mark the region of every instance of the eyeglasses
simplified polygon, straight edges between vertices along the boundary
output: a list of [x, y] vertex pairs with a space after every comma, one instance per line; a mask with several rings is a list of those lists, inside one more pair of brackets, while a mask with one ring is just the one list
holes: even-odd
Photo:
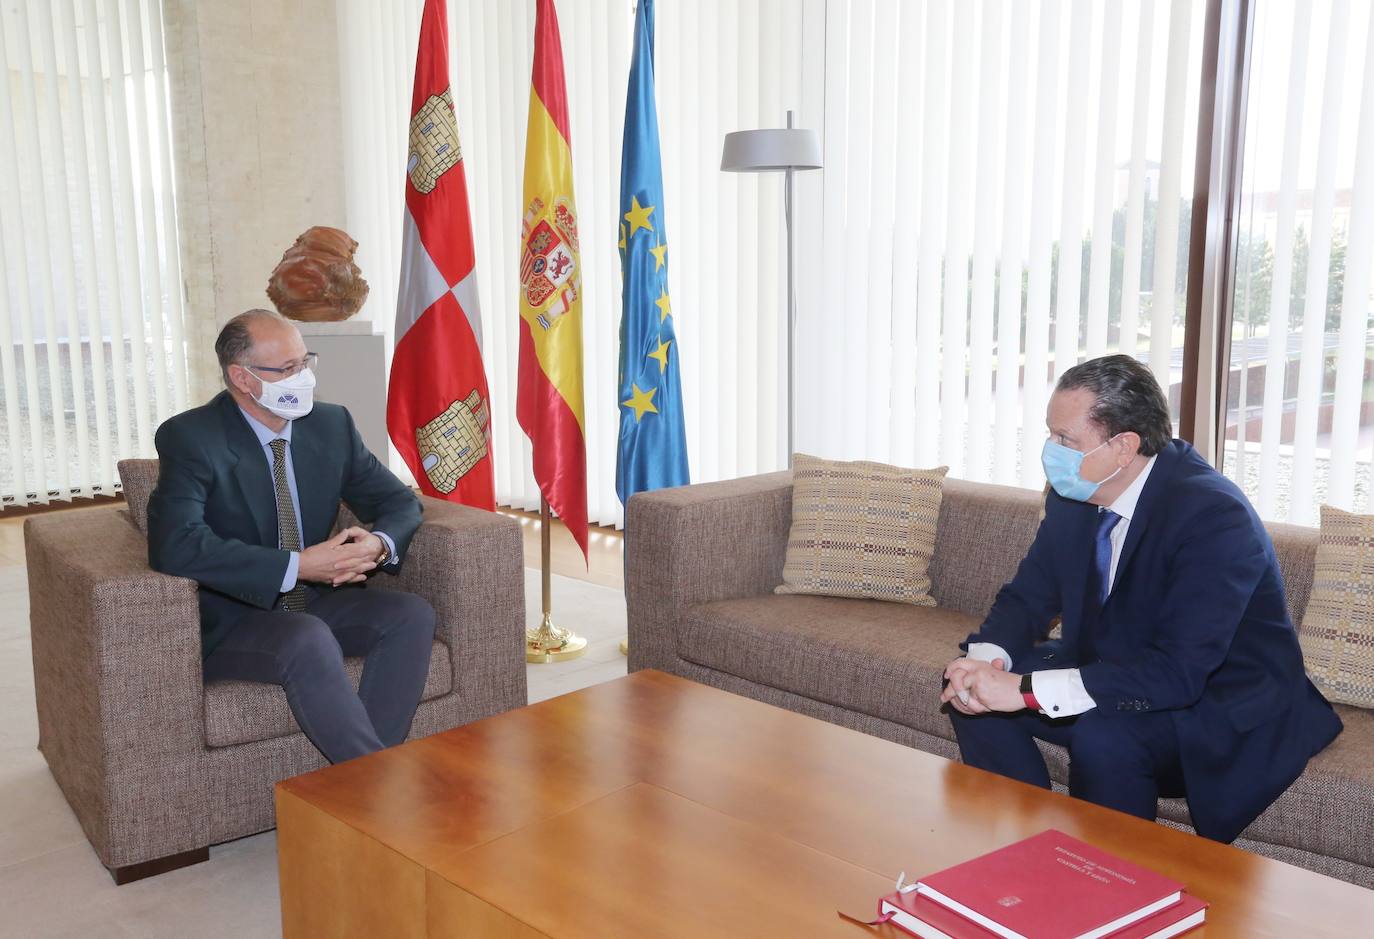
[[314, 371], [320, 355], [313, 352], [307, 352], [303, 359], [288, 364], [282, 367], [272, 367], [256, 365], [246, 365], [245, 368], [274, 374], [289, 378], [298, 374], [304, 369], [308, 368]]

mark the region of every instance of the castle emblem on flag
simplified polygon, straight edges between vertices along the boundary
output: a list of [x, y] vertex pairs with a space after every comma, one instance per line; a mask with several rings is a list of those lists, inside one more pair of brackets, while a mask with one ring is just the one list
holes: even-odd
[[431, 95], [423, 106], [415, 113], [410, 122], [407, 172], [417, 191], [428, 194], [434, 189], [440, 176], [460, 162], [462, 157], [452, 99], [451, 90], [445, 90], [442, 95]]
[[421, 465], [434, 488], [445, 494], [452, 492], [460, 479], [476, 466], [487, 455], [490, 436], [489, 406], [475, 388], [464, 400], [452, 402], [443, 412], [416, 430], [416, 439], [421, 457]]
[[520, 275], [521, 284], [527, 304], [534, 309], [545, 308], [536, 316], [543, 329], [549, 329], [554, 321], [569, 310], [577, 298], [580, 279], [577, 262], [578, 241], [575, 215], [566, 199], [558, 198], [552, 213], [546, 213], [543, 201], [536, 197], [530, 203], [522, 224], [523, 246]]

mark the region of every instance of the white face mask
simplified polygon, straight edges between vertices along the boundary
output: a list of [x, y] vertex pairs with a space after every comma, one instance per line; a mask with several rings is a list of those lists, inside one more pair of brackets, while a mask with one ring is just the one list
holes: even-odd
[[258, 376], [263, 386], [256, 401], [275, 415], [287, 420], [292, 420], [309, 414], [313, 406], [313, 390], [316, 384], [316, 379], [311, 369], [307, 367], [295, 375], [275, 382], [270, 382]]

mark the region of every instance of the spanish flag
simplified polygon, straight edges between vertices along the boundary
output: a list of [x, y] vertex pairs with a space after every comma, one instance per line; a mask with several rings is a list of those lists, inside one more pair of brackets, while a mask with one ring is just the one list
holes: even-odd
[[588, 547], [582, 349], [581, 283], [576, 210], [574, 200], [569, 119], [559, 32], [552, 0], [537, 0], [534, 53], [525, 161], [519, 308], [520, 320], [517, 419], [532, 443], [534, 476], [549, 507], [562, 520], [586, 555]]

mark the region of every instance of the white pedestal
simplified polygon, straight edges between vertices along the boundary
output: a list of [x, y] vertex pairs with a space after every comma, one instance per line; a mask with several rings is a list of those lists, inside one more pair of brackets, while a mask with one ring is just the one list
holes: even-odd
[[351, 319], [346, 321], [317, 323], [295, 322], [309, 350], [318, 354], [316, 399], [342, 405], [349, 410], [366, 446], [385, 466], [388, 462], [389, 440], [386, 427], [387, 386], [385, 336], [368, 320]]

